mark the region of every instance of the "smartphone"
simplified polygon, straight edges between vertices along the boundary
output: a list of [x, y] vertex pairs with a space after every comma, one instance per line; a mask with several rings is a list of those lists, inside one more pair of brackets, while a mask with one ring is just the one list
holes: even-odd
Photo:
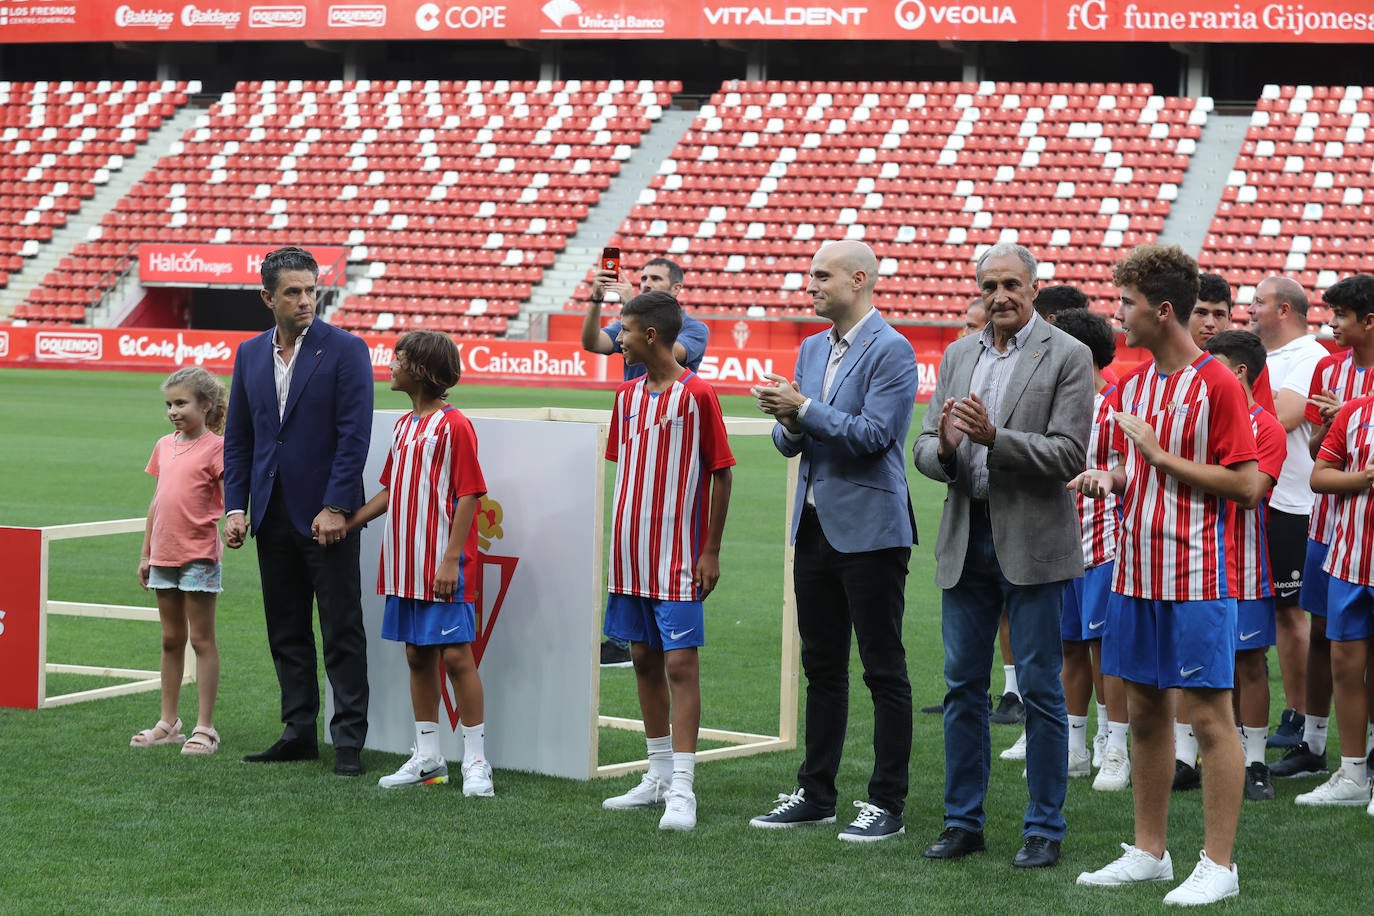
[[603, 247], [601, 267], [603, 271], [607, 271], [614, 272], [618, 276], [620, 269], [620, 249], [617, 247]]

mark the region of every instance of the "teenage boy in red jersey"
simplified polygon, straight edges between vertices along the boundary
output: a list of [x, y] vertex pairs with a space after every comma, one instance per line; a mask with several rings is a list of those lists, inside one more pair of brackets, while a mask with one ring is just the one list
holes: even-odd
[[645, 730], [649, 771], [632, 790], [602, 802], [609, 811], [664, 805], [659, 829], [689, 831], [697, 825], [694, 769], [700, 710], [698, 647], [704, 644], [704, 601], [721, 575], [719, 558], [735, 461], [731, 453], [717, 395], [707, 382], [677, 362], [672, 351], [684, 318], [677, 300], [665, 292], [649, 291], [636, 296], [623, 308], [618, 343], [628, 364], [644, 364], [647, 374], [624, 383], [616, 392], [606, 457], [617, 464], [605, 635], [629, 642]]
[[1174, 870], [1166, 846], [1173, 759], [1171, 688], [1180, 688], [1189, 705], [1203, 760], [1204, 848], [1191, 877], [1164, 897], [1167, 905], [1201, 905], [1239, 894], [1232, 854], [1242, 793], [1243, 757], [1235, 737], [1231, 701], [1234, 672], [1236, 610], [1230, 587], [1236, 572], [1231, 544], [1232, 502], [1253, 506], [1260, 497], [1256, 453], [1243, 391], [1233, 374], [1195, 344], [1186, 326], [1198, 293], [1198, 269], [1194, 259], [1177, 246], [1145, 245], [1135, 249], [1114, 267], [1127, 345], [1149, 349], [1153, 362], [1121, 382], [1122, 411], [1115, 416], [1125, 462], [1110, 472], [1088, 470], [1069, 485], [1095, 499], [1114, 491], [1123, 496], [1123, 521], [1104, 639], [1103, 671], [1127, 681], [1134, 759], [1135, 841], [1121, 857], [1098, 871], [1079, 874], [1079, 884], [1106, 886], [1172, 880]]

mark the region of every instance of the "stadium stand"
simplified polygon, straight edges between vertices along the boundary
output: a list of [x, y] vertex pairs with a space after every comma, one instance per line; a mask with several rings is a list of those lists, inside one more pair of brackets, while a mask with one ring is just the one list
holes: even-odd
[[668, 82], [578, 81], [267, 81], [243, 81], [221, 98], [102, 221], [102, 240], [81, 246], [73, 256], [77, 276], [110, 245], [122, 249], [147, 241], [328, 245], [346, 245], [359, 275], [351, 280], [346, 308], [330, 316], [334, 324], [351, 330], [396, 331], [426, 326], [456, 334], [501, 335], [547, 267], [671, 98], [674, 86]]
[[[185, 82], [36, 81], [32, 82], [0, 82], [0, 150], [5, 154], [0, 174], [0, 287], [30, 258], [95, 194], [96, 186], [106, 184], [163, 121], [188, 101], [189, 84]], [[66, 262], [62, 274], [50, 274], [42, 290], [15, 309], [12, 318], [63, 323], [82, 317], [84, 293], [113, 265], [100, 256], [79, 266]]]
[[[725, 81], [651, 183], [611, 244], [673, 258], [691, 271], [694, 305], [708, 313], [780, 316], [810, 308], [803, 291], [810, 258], [818, 241], [831, 238], [859, 238], [873, 245], [886, 276], [878, 304], [907, 319], [946, 319], [963, 311], [969, 296], [969, 264], [979, 247], [1010, 239], [1032, 246], [1042, 255], [1041, 280], [1078, 283], [1106, 309], [1105, 297], [1115, 296], [1104, 270], [1125, 248], [1157, 238], [1211, 107], [1211, 100], [1155, 97], [1147, 84], [1086, 83], [820, 82]], [[580, 310], [585, 284], [566, 308]]]
[[[1238, 288], [1237, 303], [1251, 302], [1256, 283], [1273, 273], [1290, 275], [1312, 293], [1329, 287], [1340, 277], [1369, 270], [1367, 241], [1374, 232], [1374, 136], [1370, 136], [1371, 116], [1374, 112], [1374, 89], [1360, 87], [1286, 86], [1266, 85], [1259, 100], [1200, 257], [1203, 268], [1223, 274]], [[1309, 312], [1309, 325], [1318, 326], [1330, 319], [1330, 310], [1316, 301]]]
[[[898, 318], [940, 322], [961, 314], [969, 296], [969, 263], [980, 247], [1008, 239], [1028, 244], [1042, 257], [1041, 281], [1077, 283], [1103, 314], [1113, 312], [1109, 267], [1126, 248], [1158, 238], [1213, 105], [1210, 99], [1160, 97], [1145, 83], [728, 80], [713, 94], [612, 238], [590, 240], [675, 259], [690, 272], [693, 306], [706, 316], [804, 317], [806, 274], [815, 245], [826, 238], [860, 238], [875, 246], [884, 276], [879, 304]], [[387, 333], [428, 326], [462, 336], [500, 336], [681, 84], [667, 81], [265, 80], [241, 82], [222, 96], [101, 221], [99, 236], [77, 246], [9, 317], [39, 324], [73, 324], [145, 241], [346, 245], [350, 264], [346, 303], [330, 320], [350, 330]], [[1362, 242], [1374, 228], [1374, 141], [1368, 141], [1374, 88], [1268, 85], [1259, 100], [1198, 260], [1238, 285], [1237, 303], [1247, 303], [1262, 276], [1285, 272], [1316, 294], [1342, 276], [1365, 269]], [[0, 82], [1, 286], [198, 87], [184, 82], [41, 82]], [[588, 290], [584, 282], [565, 307], [580, 312]], [[1315, 330], [1330, 317], [1318, 302], [1309, 317]]]

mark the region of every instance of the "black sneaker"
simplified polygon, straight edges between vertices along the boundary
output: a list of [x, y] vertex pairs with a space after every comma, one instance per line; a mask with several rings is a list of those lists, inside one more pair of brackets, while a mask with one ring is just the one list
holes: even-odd
[[1288, 748], [1295, 747], [1302, 743], [1305, 723], [1305, 716], [1291, 708], [1283, 711], [1279, 725], [1266, 741], [1266, 746], [1270, 748]]
[[1009, 692], [1003, 694], [996, 709], [989, 714], [990, 723], [1004, 725], [1019, 725], [1025, 723], [1025, 710], [1023, 702], [1018, 695]]
[[1328, 770], [1325, 753], [1320, 755], [1313, 753], [1306, 742], [1301, 742], [1295, 747], [1291, 748], [1277, 761], [1270, 768], [1270, 773], [1273, 778], [1293, 778], [1326, 774]]
[[1200, 766], [1190, 766], [1182, 761], [1176, 760], [1176, 766], [1172, 786], [1173, 792], [1187, 791], [1200, 788], [1201, 784], [1200, 775]]
[[1271, 780], [1269, 767], [1261, 761], [1247, 765], [1245, 779], [1245, 798], [1252, 800], [1271, 800], [1276, 796]]
[[920, 711], [925, 714], [943, 714], [944, 710], [943, 703], [940, 703], [921, 707]]
[[604, 667], [629, 667], [632, 663], [628, 646], [623, 646], [610, 639], [606, 639], [601, 645], [600, 656], [600, 665]]
[[802, 788], [798, 788], [794, 794], [780, 794], [777, 798], [775, 808], [767, 814], [751, 818], [750, 826], [767, 829], [781, 829], [807, 825], [835, 823], [836, 819], [834, 809], [826, 809], [806, 799]]
[[865, 802], [855, 801], [854, 805], [861, 810], [851, 825], [844, 829], [838, 836], [841, 841], [861, 843], [870, 843], [885, 840], [905, 833], [902, 815], [892, 814], [880, 807]]

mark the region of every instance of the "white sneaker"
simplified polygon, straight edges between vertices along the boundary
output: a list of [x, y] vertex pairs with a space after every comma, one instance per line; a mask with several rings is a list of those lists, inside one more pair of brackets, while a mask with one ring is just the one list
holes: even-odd
[[1150, 881], [1172, 881], [1173, 873], [1171, 860], [1167, 849], [1162, 860], [1134, 846], [1122, 843], [1124, 854], [1119, 858], [1098, 871], [1080, 873], [1076, 884], [1092, 886], [1121, 886]]
[[1091, 764], [1091, 755], [1086, 749], [1080, 754], [1071, 748], [1068, 752], [1067, 777], [1072, 778], [1087, 777], [1092, 775]]
[[391, 788], [415, 785], [432, 785], [443, 784], [448, 781], [448, 770], [444, 758], [432, 759], [421, 756], [417, 749], [412, 748], [412, 756], [393, 774], [381, 777], [378, 782], [379, 787]]
[[689, 791], [682, 791], [670, 786], [664, 796], [665, 810], [659, 822], [659, 830], [691, 831], [696, 827], [696, 814], [697, 804], [695, 794]]
[[1235, 864], [1226, 869], [1211, 861], [1204, 851], [1200, 854], [1200, 861], [1191, 874], [1183, 883], [1166, 895], [1163, 902], [1167, 905], [1186, 906], [1206, 905], [1239, 895], [1238, 874]]
[[1000, 759], [1009, 760], [1026, 760], [1026, 734], [1024, 729], [1013, 745], [1000, 753]]
[[1131, 783], [1131, 764], [1128, 755], [1116, 748], [1109, 748], [1106, 753], [1101, 767], [1092, 785], [1093, 789], [1099, 791], [1120, 791], [1129, 787]]
[[494, 797], [493, 770], [490, 764], [481, 758], [473, 761], [464, 763], [461, 769], [463, 782], [463, 793], [465, 797]]
[[1350, 777], [1343, 766], [1332, 774], [1328, 781], [1311, 791], [1296, 796], [1295, 804], [1307, 806], [1363, 806], [1371, 803], [1371, 792], [1368, 780], [1362, 785]]
[[639, 784], [624, 794], [605, 799], [602, 804], [603, 808], [609, 810], [625, 810], [659, 806], [665, 804], [665, 798], [670, 783], [660, 781], [651, 774], [645, 773]]
[[1094, 736], [1092, 747], [1092, 765], [1094, 769], [1101, 768], [1106, 757], [1107, 743], [1107, 735], [1104, 733], [1100, 733]]

